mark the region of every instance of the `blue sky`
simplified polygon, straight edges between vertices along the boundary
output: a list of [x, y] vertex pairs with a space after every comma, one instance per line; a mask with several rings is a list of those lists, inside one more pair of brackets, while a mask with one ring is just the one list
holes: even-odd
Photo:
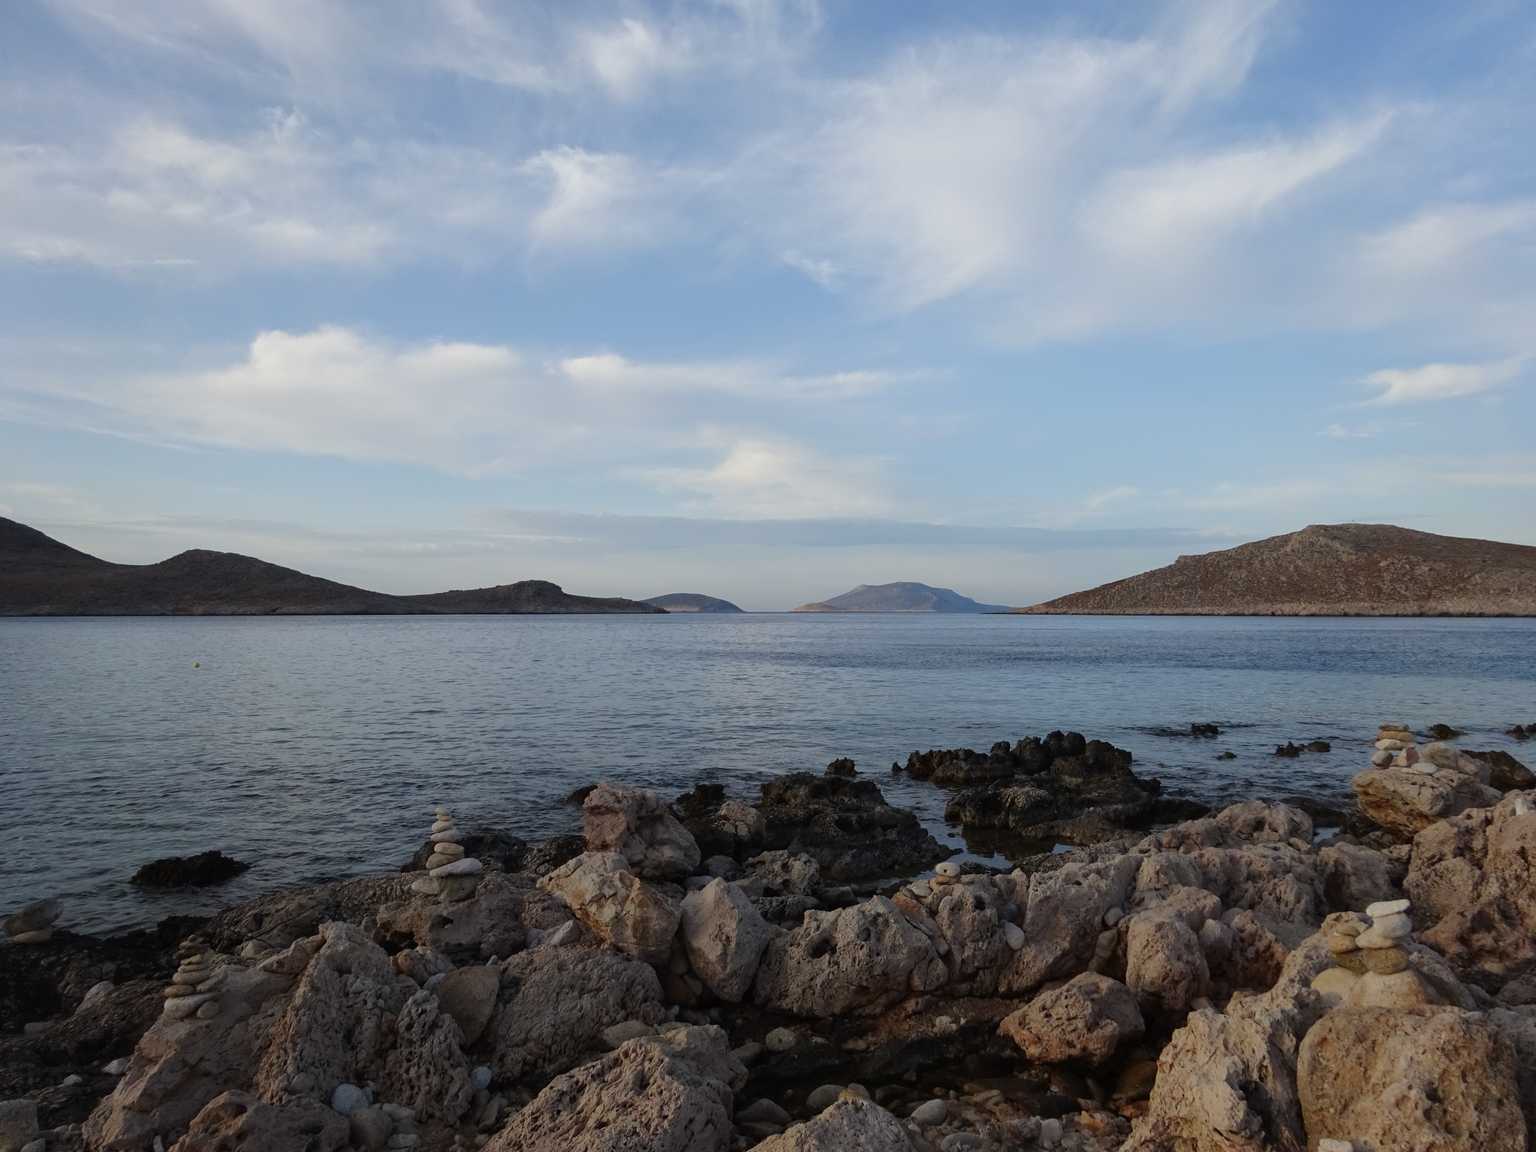
[[1365, 520], [1536, 544], [1536, 10], [1528, 4], [1254, 2], [889, 4], [767, 0], [529, 4], [467, 0], [317, 5], [297, 0], [37, 0], [8, 7], [0, 73], [0, 510], [112, 559], [147, 562], [195, 545], [237, 550], [388, 591], [422, 591], [543, 576], [582, 592], [639, 595], [695, 589], [774, 609], [891, 578], [947, 584], [987, 601], [1025, 603], [1197, 552], [1322, 521]]

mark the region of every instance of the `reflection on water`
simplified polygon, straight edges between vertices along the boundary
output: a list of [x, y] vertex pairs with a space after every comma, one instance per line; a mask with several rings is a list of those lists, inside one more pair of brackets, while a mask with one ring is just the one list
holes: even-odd
[[[0, 830], [10, 847], [0, 863], [0, 911], [40, 895], [63, 895], [68, 926], [97, 929], [143, 922], [190, 907], [186, 897], [139, 893], [126, 880], [145, 859], [218, 847], [255, 865], [245, 876], [195, 902], [207, 907], [287, 884], [396, 867], [422, 839], [435, 803], [451, 804], [462, 824], [491, 823], [531, 837], [573, 829], [578, 813], [558, 802], [578, 784], [615, 777], [675, 794], [706, 780], [750, 796], [767, 776], [851, 755], [895, 803], [913, 807], [959, 850], [959, 835], [942, 827], [944, 792], [887, 772], [915, 748], [973, 746], [1069, 727], [1133, 750], [1138, 770], [1163, 776], [1167, 790], [1218, 802], [1253, 795], [1341, 795], [1379, 721], [1448, 722], [1469, 730], [1467, 746], [1518, 748], [1498, 733], [1514, 722], [1536, 719], [1536, 621], [1241, 620], [743, 615], [739, 616], [0, 620]], [[1329, 739], [1334, 751], [1284, 761], [1271, 755], [1278, 742]], [[1190, 737], [1193, 721], [1219, 723], [1220, 737]]]

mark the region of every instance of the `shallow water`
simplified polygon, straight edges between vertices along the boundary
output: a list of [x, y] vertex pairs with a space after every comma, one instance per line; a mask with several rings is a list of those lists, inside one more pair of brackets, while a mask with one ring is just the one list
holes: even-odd
[[[1342, 796], [1380, 720], [1467, 728], [1466, 747], [1503, 747], [1536, 764], [1500, 733], [1513, 723], [1536, 721], [1536, 621], [750, 615], [734, 616], [0, 620], [0, 831], [9, 847], [0, 864], [0, 911], [46, 894], [65, 898], [65, 926], [90, 931], [146, 923], [168, 913], [210, 908], [288, 884], [397, 867], [423, 839], [435, 803], [450, 805], [462, 823], [498, 825], [529, 837], [574, 829], [578, 813], [560, 802], [577, 785], [605, 776], [677, 793], [705, 780], [750, 797], [765, 777], [851, 755], [895, 803], [914, 807], [942, 833], [943, 791], [886, 773], [913, 748], [974, 746], [1066, 727], [1132, 749], [1140, 771], [1163, 776], [1169, 791], [1216, 801], [1259, 795]], [[240, 879], [200, 896], [143, 894], [126, 881], [141, 862], [218, 847], [255, 865]], [[1278, 760], [1277, 742], [1330, 739], [1332, 753]], [[1195, 720], [1221, 724], [1220, 738], [1197, 740], [1180, 734]]]

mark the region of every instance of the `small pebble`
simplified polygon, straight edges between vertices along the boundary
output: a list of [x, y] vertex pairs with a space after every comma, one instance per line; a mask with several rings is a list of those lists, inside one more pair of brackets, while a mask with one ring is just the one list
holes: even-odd
[[1373, 920], [1381, 917], [1405, 913], [1411, 910], [1411, 901], [1407, 899], [1395, 899], [1397, 900], [1374, 902], [1365, 909], [1365, 914]]
[[120, 1057], [115, 1059], [103, 1066], [102, 1071], [110, 1075], [119, 1076], [126, 1072], [130, 1064], [130, 1058], [126, 1057]]
[[947, 1101], [940, 1099], [932, 1099], [919, 1104], [909, 1116], [912, 1121], [922, 1127], [929, 1127], [938, 1125], [943, 1123], [947, 1117], [948, 1111]]
[[777, 1053], [787, 1052], [794, 1048], [798, 1041], [798, 1034], [793, 1030], [786, 1027], [780, 1027], [772, 1030], [766, 1035], [764, 1043], [769, 1051]]
[[1062, 1138], [1063, 1131], [1061, 1119], [1055, 1118], [1041, 1120], [1039, 1135], [1039, 1142], [1042, 1148], [1052, 1148], [1059, 1144]]

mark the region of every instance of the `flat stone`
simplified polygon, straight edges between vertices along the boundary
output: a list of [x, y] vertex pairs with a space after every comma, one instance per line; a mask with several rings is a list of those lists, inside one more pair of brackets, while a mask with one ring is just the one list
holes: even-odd
[[1376, 750], [1393, 753], [1403, 751], [1408, 745], [1404, 742], [1397, 739], [1387, 738], [1377, 740], [1375, 746]]
[[954, 879], [959, 878], [962, 874], [962, 870], [959, 864], [949, 861], [938, 863], [934, 869], [936, 876], [945, 878]]
[[212, 1019], [218, 1015], [220, 1011], [220, 1005], [216, 998], [202, 1003], [197, 1009], [195, 1013], [196, 1018], [204, 1020], [208, 1020]]
[[436, 843], [433, 854], [446, 856], [452, 858], [460, 858], [466, 853], [461, 843], [449, 841]]
[[451, 818], [443, 817], [436, 821], [432, 826], [430, 831], [435, 833], [452, 830], [455, 826], [454, 822]]
[[54, 931], [50, 928], [39, 929], [21, 932], [9, 937], [11, 943], [17, 945], [34, 945], [48, 942], [52, 937]]
[[1370, 760], [1373, 767], [1382, 768], [1391, 765], [1393, 758], [1392, 752], [1379, 750], [1372, 753]]
[[1316, 1152], [1355, 1152], [1355, 1146], [1352, 1141], [1330, 1138], [1321, 1138], [1317, 1143]]
[[1370, 904], [1365, 910], [1365, 914], [1374, 920], [1380, 917], [1402, 914], [1409, 912], [1411, 908], [1411, 901], [1407, 899], [1398, 899], [1387, 901], [1381, 901]]
[[1406, 951], [1398, 947], [1391, 948], [1365, 949], [1358, 953], [1368, 972], [1380, 975], [1394, 975], [1407, 969], [1410, 965], [1409, 957]]
[[1343, 1004], [1347, 1008], [1380, 1008], [1397, 1010], [1439, 1005], [1443, 1002], [1417, 971], [1410, 968], [1390, 976], [1368, 972], [1352, 987]]
[[460, 842], [463, 838], [463, 834], [459, 831], [455, 829], [448, 830], [432, 833], [429, 837], [429, 841], [433, 843], [455, 842]]
[[1358, 947], [1365, 950], [1397, 947], [1402, 940], [1412, 936], [1412, 923], [1406, 916], [1384, 917], [1377, 921], [1357, 938]]
[[440, 894], [441, 888], [440, 884], [429, 876], [420, 877], [410, 885], [410, 891], [422, 895], [435, 896]]
[[435, 879], [463, 876], [475, 876], [481, 874], [484, 865], [476, 858], [466, 857], [430, 870], [429, 875]]
[[425, 866], [429, 871], [446, 865], [459, 858], [434, 852], [427, 860]]
[[1338, 1006], [1343, 1000], [1361, 977], [1356, 973], [1343, 968], [1331, 968], [1318, 975], [1311, 983], [1310, 987], [1326, 1000], [1330, 1006]]
[[190, 1017], [204, 1004], [214, 1000], [214, 994], [209, 993], [188, 996], [167, 1000], [161, 1014], [169, 1020], [184, 1020]]
[[1330, 933], [1326, 939], [1327, 946], [1333, 955], [1342, 955], [1356, 951], [1359, 947], [1357, 935], [1348, 935], [1341, 933]]

